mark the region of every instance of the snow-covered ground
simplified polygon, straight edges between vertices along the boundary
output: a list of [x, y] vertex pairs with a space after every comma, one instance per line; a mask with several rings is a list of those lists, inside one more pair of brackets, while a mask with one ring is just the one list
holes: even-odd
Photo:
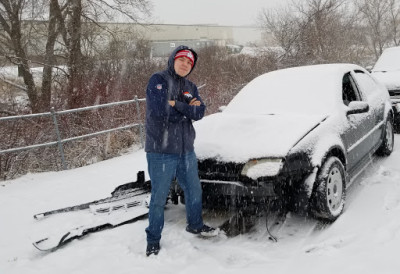
[[[316, 221], [289, 214], [287, 225], [275, 234], [278, 238], [277, 244], [267, 239], [264, 219], [260, 219], [249, 233], [231, 238], [219, 237], [212, 239], [202, 239], [185, 232], [184, 205], [168, 205], [166, 212], [166, 224], [161, 243], [162, 249], [158, 256], [145, 257], [146, 242], [144, 229], [147, 225], [147, 219], [113, 229], [91, 234], [80, 240], [73, 241], [64, 247], [52, 253], [39, 252], [32, 246], [32, 242], [41, 239], [47, 232], [72, 228], [84, 222], [82, 212], [54, 216], [38, 221], [32, 218], [35, 213], [107, 197], [116, 186], [136, 179], [136, 171], [146, 169], [145, 153], [141, 150], [116, 158], [74, 170], [27, 175], [12, 181], [2, 182], [0, 188], [0, 274], [28, 274], [32, 273], [49, 274], [105, 274], [144, 273], [149, 274], [172, 273], [307, 273], [396, 274], [400, 272], [400, 179], [400, 135], [395, 135], [395, 151], [387, 158], [375, 158], [372, 164], [349, 189], [345, 213], [334, 223], [322, 229], [315, 229]], [[205, 213], [205, 221], [212, 225], [220, 224], [221, 218]]]

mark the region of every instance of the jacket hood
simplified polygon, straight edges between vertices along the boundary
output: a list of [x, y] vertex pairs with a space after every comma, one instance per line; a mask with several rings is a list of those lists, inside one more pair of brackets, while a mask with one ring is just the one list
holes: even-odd
[[172, 52], [168, 60], [168, 71], [173, 75], [177, 75], [174, 68], [174, 58], [178, 51], [185, 50], [190, 50], [193, 54], [194, 58], [194, 62], [191, 71], [185, 77], [189, 75], [192, 72], [196, 65], [198, 57], [196, 52], [193, 49], [183, 45], [180, 45]]

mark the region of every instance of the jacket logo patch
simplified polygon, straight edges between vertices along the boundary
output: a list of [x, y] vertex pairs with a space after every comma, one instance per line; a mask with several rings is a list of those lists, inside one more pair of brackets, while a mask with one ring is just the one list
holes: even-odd
[[161, 90], [162, 89], [162, 85], [161, 84], [157, 84], [156, 87], [156, 89]]
[[190, 102], [193, 98], [193, 96], [190, 92], [186, 91], [184, 92], [183, 93], [184, 99], [187, 103], [191, 103]]

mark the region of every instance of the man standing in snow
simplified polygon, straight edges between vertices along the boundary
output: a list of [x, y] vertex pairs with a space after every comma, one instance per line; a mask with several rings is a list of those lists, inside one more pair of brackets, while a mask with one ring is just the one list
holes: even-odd
[[148, 165], [148, 170], [152, 185], [149, 213], [149, 225], [146, 229], [147, 239], [146, 255], [159, 254], [161, 234], [164, 224], [164, 208], [172, 180], [176, 178], [184, 192], [185, 198], [187, 225], [186, 231], [196, 234], [205, 234], [212, 235], [216, 229], [204, 225], [202, 217], [202, 190], [198, 175], [197, 161], [194, 148], [195, 131], [192, 124], [192, 120], [199, 120], [203, 118], [206, 107], [198, 93], [196, 85], [185, 78], [190, 74], [197, 62], [197, 55], [195, 51], [185, 46], [179, 46], [172, 53], [168, 61], [168, 68], [164, 71], [153, 74], [148, 83], [146, 94], [146, 141], [145, 148]]

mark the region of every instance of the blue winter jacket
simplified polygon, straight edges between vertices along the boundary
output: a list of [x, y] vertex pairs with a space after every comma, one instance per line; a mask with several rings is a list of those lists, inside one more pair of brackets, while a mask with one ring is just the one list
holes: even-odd
[[[191, 71], [193, 71], [197, 61], [197, 54], [191, 49], [185, 46], [180, 46], [174, 50], [169, 58], [167, 70], [156, 73], [152, 75], [148, 83], [146, 94], [146, 135], [145, 152], [183, 154], [194, 151], [194, 147], [195, 131], [192, 124], [192, 120], [200, 120], [204, 115], [206, 106], [199, 95], [196, 85], [187, 79], [176, 74], [174, 68], [174, 57], [178, 51], [185, 49], [192, 50], [194, 57], [194, 63]], [[187, 92], [201, 102], [201, 106], [190, 106], [185, 100], [184, 91], [187, 96]], [[176, 100], [174, 108], [168, 104], [168, 100]]]

